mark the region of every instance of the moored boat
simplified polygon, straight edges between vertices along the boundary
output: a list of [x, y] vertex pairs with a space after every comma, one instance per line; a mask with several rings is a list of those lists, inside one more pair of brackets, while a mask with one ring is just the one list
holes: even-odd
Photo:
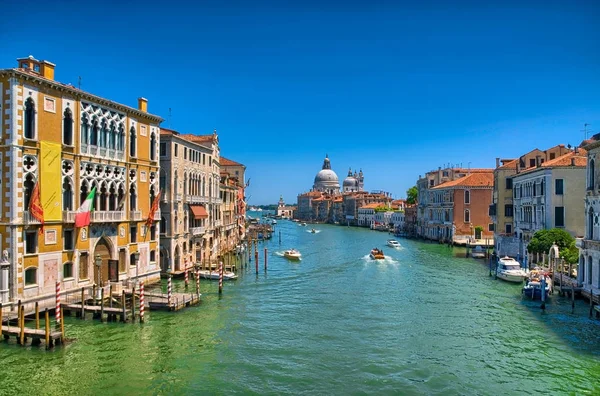
[[527, 272], [521, 268], [520, 262], [510, 257], [506, 256], [499, 259], [497, 265], [497, 278], [510, 282], [518, 283], [522, 283], [528, 276]]
[[313, 229], [311, 229], [311, 233], [316, 233], [316, 231], [313, 227]]
[[291, 260], [300, 260], [301, 258], [301, 253], [295, 249], [289, 249], [291, 250], [286, 250], [284, 253], [284, 257], [285, 257]]
[[393, 239], [391, 239], [387, 241], [387, 245], [394, 248], [400, 248], [401, 246], [399, 242]]
[[[218, 280], [219, 278], [219, 271], [217, 270], [201, 270], [199, 271], [198, 272], [200, 277], [203, 278], [207, 279]], [[230, 271], [224, 271], [223, 274], [223, 280], [233, 280], [237, 279], [238, 276], [234, 273]]]
[[486, 253], [482, 246], [478, 245], [474, 247], [471, 252], [471, 257], [476, 258], [485, 258]]
[[386, 259], [382, 250], [377, 248], [375, 248], [371, 250], [370, 254], [370, 258], [373, 260], [379, 260]]
[[522, 290], [523, 294], [535, 300], [541, 298], [543, 292], [546, 300], [547, 299], [552, 290], [552, 282], [551, 277], [549, 273], [541, 269], [531, 270], [529, 277], [526, 279], [526, 283]]

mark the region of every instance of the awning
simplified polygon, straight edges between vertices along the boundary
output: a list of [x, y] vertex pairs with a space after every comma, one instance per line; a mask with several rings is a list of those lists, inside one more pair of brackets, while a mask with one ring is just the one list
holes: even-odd
[[190, 205], [190, 208], [192, 212], [195, 219], [204, 219], [208, 218], [208, 214], [204, 206], [202, 205]]

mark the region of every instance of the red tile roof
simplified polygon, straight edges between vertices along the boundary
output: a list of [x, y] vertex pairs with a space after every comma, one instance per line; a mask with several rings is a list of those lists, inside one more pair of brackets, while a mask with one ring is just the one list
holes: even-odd
[[215, 140], [216, 138], [216, 134], [204, 135], [184, 134], [186, 135], [180, 135], [180, 137], [186, 140], [199, 143], [207, 142], [211, 142]]
[[243, 164], [233, 161], [221, 156], [220, 159], [220, 165], [225, 166], [244, 166]]
[[495, 169], [514, 169], [516, 170], [518, 162], [519, 161], [515, 159], [502, 165]]
[[489, 187], [493, 186], [494, 176], [492, 171], [489, 169], [487, 173], [472, 173], [465, 176], [452, 181], [446, 182], [432, 188], [433, 189], [442, 189], [454, 187]]

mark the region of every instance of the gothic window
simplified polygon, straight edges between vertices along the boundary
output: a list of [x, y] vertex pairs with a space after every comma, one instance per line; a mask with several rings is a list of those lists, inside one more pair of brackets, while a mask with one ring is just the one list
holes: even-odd
[[119, 138], [117, 150], [120, 151], [124, 151], [125, 141], [125, 134], [123, 126], [120, 126], [119, 129], [118, 134]]
[[150, 159], [153, 161], [157, 160], [156, 159], [156, 148], [157, 142], [156, 135], [153, 131], [153, 133], [151, 133], [150, 142]]
[[89, 127], [90, 129], [88, 116], [85, 113], [82, 117], [81, 122], [81, 143], [84, 144], [88, 144]]
[[90, 141], [90, 145], [97, 146], [98, 144], [99, 125], [97, 119], [92, 122], [91, 128]]
[[164, 172], [161, 168], [159, 183], [159, 187], [163, 192], [163, 196], [166, 192], [166, 175], [162, 172]]
[[35, 104], [32, 98], [30, 97], [25, 101], [24, 118], [23, 122], [24, 128], [24, 137], [27, 139], [35, 139]]
[[123, 208], [125, 201], [125, 195], [124, 186], [121, 184], [118, 189], [118, 198], [117, 209], [118, 211], [122, 211], [125, 209]]
[[62, 208], [65, 211], [73, 210], [73, 198], [74, 194], [72, 180], [68, 177], [63, 177], [62, 192], [63, 194], [62, 199], [63, 203]]
[[136, 155], [136, 132], [135, 127], [132, 126], [130, 129], [130, 148], [129, 153], [131, 157], [135, 157]]
[[64, 115], [63, 122], [63, 144], [70, 146], [74, 145], [73, 144], [73, 119], [71, 110], [68, 107], [64, 112], [63, 117]]
[[183, 193], [184, 195], [189, 194], [188, 176], [187, 172], [184, 172], [183, 187]]
[[588, 236], [587, 234], [588, 239], [593, 240], [594, 238], [594, 212], [592, 207], [589, 208], [588, 217], [588, 231], [587, 229]]
[[156, 196], [156, 193], [154, 185], [152, 185], [150, 186], [149, 203], [149, 207], [152, 207], [152, 205]]
[[26, 175], [25, 180], [23, 184], [24, 200], [24, 206], [26, 210], [29, 210], [29, 208], [31, 197], [35, 183], [33, 174], [32, 176], [30, 173]]
[[108, 203], [108, 210], [112, 211], [116, 210], [117, 202], [117, 194], [116, 187], [114, 183], [111, 183], [109, 190]]
[[588, 169], [589, 167], [588, 174], [588, 189], [592, 190], [594, 187], [595, 179], [594, 181], [595, 175], [594, 177], [595, 168], [594, 170], [595, 164], [595, 162], [593, 158], [589, 163]]
[[84, 202], [87, 197], [87, 196], [91, 190], [90, 191], [88, 183], [87, 181], [83, 181], [83, 182], [80, 189], [80, 205]]
[[137, 208], [137, 198], [135, 182], [130, 185], [130, 192], [129, 190], [130, 196], [130, 211], [135, 211]]
[[114, 121], [112, 124], [111, 122], [110, 133], [109, 142], [108, 147], [113, 150], [115, 150], [117, 145], [117, 131]]

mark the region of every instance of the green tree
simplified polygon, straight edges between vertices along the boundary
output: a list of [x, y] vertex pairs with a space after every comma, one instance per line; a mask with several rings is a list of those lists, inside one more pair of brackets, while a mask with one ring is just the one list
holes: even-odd
[[418, 194], [418, 190], [416, 186], [412, 186], [414, 187], [409, 188], [406, 193], [407, 195], [407, 203], [413, 205], [411, 204], [415, 204], [417, 202]]
[[533, 253], [548, 253], [553, 243], [556, 243], [559, 249], [560, 255], [566, 262], [573, 264], [578, 262], [578, 250], [575, 245], [575, 239], [566, 231], [562, 229], [554, 228], [553, 229], [537, 231], [533, 236], [527, 247], [528, 252]]

